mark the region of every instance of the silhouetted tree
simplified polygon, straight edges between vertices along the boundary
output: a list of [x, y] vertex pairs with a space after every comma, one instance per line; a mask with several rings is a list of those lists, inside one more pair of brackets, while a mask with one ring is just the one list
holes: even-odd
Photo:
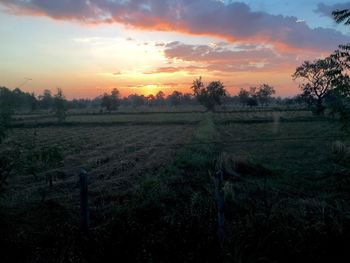
[[266, 105], [270, 102], [272, 95], [274, 95], [276, 93], [275, 89], [271, 86], [267, 84], [264, 84], [260, 86], [256, 93], [257, 98], [260, 104], [265, 105]]
[[183, 94], [182, 93], [178, 91], [174, 91], [171, 95], [168, 96], [167, 100], [169, 101], [170, 105], [174, 106], [178, 106], [181, 102]]
[[13, 98], [14, 108], [19, 111], [24, 110], [35, 110], [37, 107], [37, 101], [34, 94], [32, 92], [32, 94], [24, 92], [18, 88], [15, 88], [12, 92]]
[[104, 94], [101, 101], [101, 107], [105, 108], [107, 111], [111, 111], [111, 98], [109, 94], [105, 93]]
[[305, 61], [302, 65], [298, 67], [293, 75], [293, 79], [301, 79], [304, 81], [300, 86], [304, 96], [310, 104], [315, 105], [316, 109], [316, 114], [323, 114], [325, 109], [324, 100], [328, 93], [336, 88], [340, 78], [342, 80], [342, 67], [335, 59], [331, 57], [326, 58], [317, 60], [313, 62]]
[[150, 94], [145, 97], [148, 107], [149, 106], [154, 106], [156, 103], [156, 99], [154, 95], [152, 94]]
[[[333, 115], [338, 115], [342, 123], [342, 128], [348, 130], [350, 123], [350, 82], [349, 77], [347, 73], [350, 69], [350, 43], [345, 45], [340, 45], [338, 50], [336, 50], [332, 56], [335, 59], [343, 66], [343, 77], [339, 79], [337, 85], [338, 85], [337, 89], [328, 100], [328, 104]], [[350, 9], [346, 9], [342, 10], [337, 10], [332, 13], [337, 23], [343, 23], [346, 25], [350, 25]]]
[[57, 93], [54, 96], [54, 109], [55, 115], [57, 118], [59, 123], [60, 122], [64, 122], [66, 118], [67, 106], [67, 102], [64, 95], [63, 96], [63, 92], [61, 89], [57, 89]]
[[52, 108], [53, 104], [53, 98], [51, 92], [52, 91], [45, 89], [47, 90], [44, 90], [42, 95], [39, 95], [39, 102], [40, 108], [47, 110]]
[[239, 102], [243, 105], [247, 105], [247, 103], [250, 97], [250, 95], [249, 91], [246, 90], [242, 88], [241, 90], [240, 88], [240, 91], [238, 95], [239, 99]]
[[344, 23], [346, 25], [350, 25], [350, 11], [349, 9], [345, 9], [343, 10], [336, 10], [332, 12], [332, 14], [334, 17], [337, 23]]
[[[68, 107], [70, 109], [85, 109], [91, 106], [92, 106], [92, 101], [94, 100], [86, 99], [74, 99], [70, 101], [67, 101]], [[102, 103], [97, 104], [99, 105]]]
[[156, 95], [155, 97], [157, 105], [164, 105], [165, 101], [165, 95], [163, 91], [159, 91]]
[[257, 97], [249, 97], [247, 101], [247, 105], [251, 107], [258, 106], [258, 102], [256, 98]]
[[113, 89], [110, 95], [106, 93], [104, 94], [102, 98], [101, 105], [102, 107], [106, 108], [107, 111], [117, 110], [119, 108], [120, 102], [120, 93], [118, 89]]
[[111, 93], [111, 100], [112, 106], [112, 110], [117, 110], [119, 106], [120, 102], [120, 93], [118, 89], [114, 88]]
[[275, 92], [274, 88], [267, 84], [263, 84], [258, 88], [254, 86], [249, 88], [249, 91], [245, 90], [246, 89], [241, 89], [239, 95], [238, 94], [241, 103], [247, 105], [251, 107], [260, 105], [258, 104], [267, 105], [272, 99], [272, 95], [276, 93]]
[[222, 82], [218, 81], [214, 81], [210, 83], [207, 87], [204, 87], [204, 82], [203, 84], [202, 79], [201, 77], [198, 79], [194, 80], [192, 85], [191, 88], [194, 92], [194, 96], [197, 98], [198, 102], [207, 108], [207, 110], [213, 111], [214, 110], [216, 105], [221, 105], [222, 101], [222, 97], [226, 96], [226, 91], [224, 86]]
[[190, 105], [195, 103], [193, 102], [196, 102], [192, 94], [190, 93], [186, 93], [182, 95], [182, 99], [181, 100], [183, 104]]
[[131, 95], [127, 96], [129, 97], [127, 98], [130, 103], [133, 107], [137, 107], [145, 105], [146, 101], [146, 99], [144, 95], [131, 94]]
[[258, 98], [257, 94], [258, 88], [254, 86], [253, 86], [249, 88], [250, 100], [249, 98], [248, 105], [252, 107], [253, 106], [258, 106]]
[[34, 93], [31, 93], [28, 98], [29, 99], [30, 107], [31, 111], [33, 111], [37, 109], [38, 107], [38, 100], [36, 98]]

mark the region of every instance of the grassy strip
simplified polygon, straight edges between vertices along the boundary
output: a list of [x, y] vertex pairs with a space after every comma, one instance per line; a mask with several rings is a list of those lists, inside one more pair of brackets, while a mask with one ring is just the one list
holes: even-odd
[[269, 108], [258, 108], [244, 109], [226, 110], [217, 110], [214, 112], [219, 113], [259, 113], [264, 112], [262, 113], [271, 112], [311, 112], [311, 110], [307, 108], [285, 108], [271, 107]]
[[252, 124], [269, 123], [273, 123], [277, 122], [282, 123], [288, 123], [305, 122], [309, 123], [310, 122], [320, 122], [322, 121], [337, 122], [338, 120], [332, 118], [318, 117], [304, 117], [288, 118], [284, 118], [282, 117], [277, 120], [272, 119], [274, 118], [268, 119], [255, 119], [229, 120], [231, 119], [223, 120], [219, 120], [215, 121], [215, 124], [219, 125], [240, 124]]
[[[68, 113], [66, 117], [75, 116], [73, 117], [82, 116], [128, 116], [128, 115], [132, 116], [139, 115], [143, 116], [148, 115], [181, 115], [200, 114], [204, 114], [207, 112], [203, 111], [162, 111], [159, 111], [155, 112], [119, 112], [103, 113], [95, 112], [97, 113], [90, 112], [92, 113]], [[20, 114], [18, 115], [14, 115], [14, 120], [17, 121], [28, 121], [48, 119], [56, 118], [54, 114], [49, 115], [45, 114], [47, 115], [42, 114], [41, 116], [30, 116], [32, 114]], [[21, 116], [29, 116], [24, 118]]]
[[[115, 115], [147, 115], [170, 114], [186, 114], [201, 113], [205, 114], [208, 112], [204, 110], [190, 110], [186, 111], [176, 110], [171, 111], [148, 111], [150, 112], [144, 111], [123, 111], [109, 112], [111, 113], [105, 112], [104, 113], [98, 112], [68, 112], [68, 116], [83, 116], [88, 115], [88, 116], [92, 115], [96, 116]], [[304, 108], [298, 109], [300, 108], [278, 108], [272, 107], [274, 108], [263, 108], [255, 109], [257, 108], [247, 109], [225, 110], [216, 110], [215, 113], [248, 113], [271, 112], [311, 112], [311, 110]], [[26, 119], [33, 119], [38, 118], [38, 119], [46, 117], [55, 117], [54, 114], [49, 115], [46, 113], [34, 113], [31, 112], [27, 113], [20, 113], [14, 114], [14, 117], [23, 116], [38, 115], [34, 117], [26, 117]]]
[[156, 126], [163, 125], [161, 126], [172, 125], [198, 125], [199, 121], [162, 121], [158, 122], [154, 121], [148, 122], [150, 121], [125, 121], [123, 122], [65, 122], [61, 123], [55, 122], [30, 123], [16, 123], [12, 124], [11, 128], [28, 128], [28, 129], [32, 128], [55, 127], [101, 127], [122, 126]]

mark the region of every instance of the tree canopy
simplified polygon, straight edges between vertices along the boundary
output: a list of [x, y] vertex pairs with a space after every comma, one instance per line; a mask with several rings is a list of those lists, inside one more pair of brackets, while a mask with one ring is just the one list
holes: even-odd
[[120, 94], [119, 90], [115, 88], [111, 92], [111, 94], [109, 94], [105, 93], [102, 98], [101, 105], [102, 107], [106, 108], [107, 111], [117, 110], [119, 108], [120, 102]]
[[348, 9], [345, 9], [341, 10], [336, 10], [332, 12], [332, 14], [334, 17], [336, 22], [339, 23], [344, 23], [346, 25], [350, 25], [350, 10]]
[[226, 96], [228, 94], [227, 93], [223, 84], [221, 81], [214, 81], [210, 83], [207, 87], [205, 87], [201, 77], [198, 79], [194, 80], [192, 85], [191, 88], [193, 91], [194, 95], [200, 104], [201, 104], [211, 111], [214, 110], [216, 105], [221, 105], [222, 101], [222, 98]]
[[302, 83], [300, 84], [300, 88], [302, 92], [303, 97], [311, 104], [315, 106], [315, 112], [318, 114], [323, 114], [325, 109], [324, 103], [326, 96], [330, 94], [330, 92], [336, 90], [341, 82], [346, 82], [348, 78], [346, 75], [343, 75], [343, 67], [335, 58], [330, 56], [324, 59], [319, 59], [312, 62], [306, 61], [300, 66], [296, 70], [292, 76], [294, 80], [301, 79]]
[[267, 105], [271, 102], [272, 98], [272, 94], [273, 95], [276, 93], [275, 88], [267, 84], [263, 84], [258, 87], [260, 88], [254, 87], [250, 87], [250, 89], [249, 90], [241, 89], [238, 95], [239, 97], [240, 103], [243, 105], [253, 106], [257, 106], [259, 104], [263, 105]]
[[58, 120], [58, 122], [64, 122], [66, 118], [67, 104], [65, 97], [63, 94], [63, 92], [61, 89], [57, 89], [57, 93], [55, 94], [53, 99], [54, 103], [54, 108], [55, 114]]

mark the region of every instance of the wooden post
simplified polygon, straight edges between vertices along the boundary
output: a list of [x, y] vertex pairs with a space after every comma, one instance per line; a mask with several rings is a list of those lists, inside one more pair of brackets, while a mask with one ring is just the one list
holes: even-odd
[[52, 187], [53, 185], [53, 181], [52, 174], [49, 174], [49, 186]]
[[81, 229], [84, 231], [88, 231], [89, 225], [89, 219], [88, 200], [88, 175], [86, 171], [82, 169], [79, 175], [80, 183], [80, 197], [81, 217]]
[[223, 245], [224, 237], [224, 220], [225, 222], [224, 215], [224, 202], [223, 183], [223, 173], [221, 170], [217, 172], [216, 171], [214, 180], [215, 184], [215, 193], [217, 202], [218, 212], [218, 233], [219, 239], [221, 246]]

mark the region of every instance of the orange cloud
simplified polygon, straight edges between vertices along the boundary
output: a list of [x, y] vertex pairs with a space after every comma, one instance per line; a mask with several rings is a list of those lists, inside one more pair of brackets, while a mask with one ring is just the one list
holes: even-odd
[[189, 34], [215, 36], [231, 42], [243, 42], [267, 44], [275, 45], [280, 51], [306, 50], [330, 51], [336, 48], [338, 44], [349, 42], [350, 38], [333, 29], [323, 28], [312, 29], [305, 23], [298, 23], [297, 17], [288, 17], [273, 15], [263, 12], [254, 12], [245, 3], [233, 2], [227, 4], [214, 0], [179, 0], [175, 1], [153, 0], [124, 1], [94, 0], [87, 1], [83, 0], [68, 1], [20, 0], [0, 0], [1, 4], [10, 12], [20, 15], [33, 15], [48, 16], [55, 19], [75, 21], [88, 24], [111, 23], [119, 23], [131, 27], [145, 30], [174, 31]]

